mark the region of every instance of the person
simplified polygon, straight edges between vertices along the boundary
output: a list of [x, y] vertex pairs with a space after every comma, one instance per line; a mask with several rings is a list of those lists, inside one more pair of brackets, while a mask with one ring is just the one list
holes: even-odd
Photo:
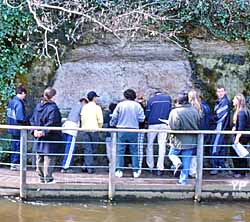
[[[142, 165], [143, 159], [143, 153], [144, 141], [145, 133], [138, 133], [138, 142], [137, 140], [138, 146], [138, 151], [139, 169], [139, 174], [141, 174]], [[139, 103], [143, 109], [145, 115], [146, 107], [146, 101], [145, 97], [144, 92], [143, 90], [139, 90], [136, 94], [136, 99], [135, 101]], [[145, 129], [146, 125], [146, 121], [144, 120], [143, 122], [139, 122], [139, 129]]]
[[[225, 130], [228, 126], [229, 122], [230, 106], [229, 101], [227, 97], [225, 88], [221, 85], [218, 85], [216, 90], [216, 94], [218, 98], [216, 101], [214, 109], [214, 117], [213, 117], [215, 124], [215, 130], [217, 131], [221, 131]], [[225, 168], [225, 162], [223, 156], [225, 156], [224, 138], [224, 134], [213, 134], [212, 138], [211, 159], [211, 165], [213, 169], [210, 171], [210, 175], [216, 175], [218, 172], [218, 168]], [[223, 158], [218, 158], [218, 157], [222, 157]]]
[[[199, 94], [197, 90], [193, 89], [191, 89], [188, 93], [188, 98], [189, 102], [192, 106], [196, 108], [200, 115], [200, 119], [199, 128], [201, 130], [208, 130], [209, 128], [210, 112], [210, 108], [202, 98]], [[196, 152], [194, 152], [192, 158], [190, 166], [189, 175], [192, 177], [196, 177], [197, 173], [196, 174], [197, 166]], [[206, 141], [207, 135], [204, 135], [204, 141]]]
[[[75, 151], [75, 146], [76, 138], [78, 133], [77, 130], [63, 130], [64, 137], [64, 141], [66, 142], [65, 146], [64, 157], [62, 161], [62, 167], [61, 172], [64, 173], [69, 173], [74, 171], [70, 168], [73, 160], [73, 155]], [[88, 99], [84, 97], [79, 100], [79, 102], [74, 106], [73, 106], [69, 114], [67, 119], [63, 125], [63, 127], [72, 128], [78, 128], [80, 125], [80, 114], [83, 106], [88, 103]]]
[[[87, 95], [87, 97], [89, 101], [89, 103], [85, 105], [82, 109], [81, 114], [81, 128], [90, 130], [88, 129], [94, 130], [102, 127], [103, 123], [103, 116], [102, 111], [100, 106], [96, 104], [97, 102], [97, 97], [99, 97], [95, 91], [90, 91]], [[98, 132], [83, 132], [82, 135], [82, 139], [84, 143], [87, 142], [84, 145], [84, 155], [85, 155], [84, 159], [85, 161], [83, 165], [83, 171], [88, 171], [86, 172], [90, 174], [94, 173], [94, 159], [93, 155], [96, 151], [98, 139]]]
[[[31, 132], [35, 139], [35, 143], [34, 144], [37, 155], [37, 169], [39, 178], [41, 183], [54, 183], [53, 172], [53, 167], [55, 163], [55, 158], [56, 158], [55, 154], [61, 153], [62, 149], [61, 144], [62, 139], [62, 135], [61, 131], [58, 131], [46, 129], [47, 130], [33, 130]], [[55, 102], [56, 90], [50, 87], [49, 87], [44, 90], [43, 94], [43, 98], [41, 102], [35, 107], [33, 114], [30, 120], [31, 125], [34, 126], [57, 127], [61, 127], [61, 114]]]
[[[169, 129], [168, 125], [162, 122], [160, 119], [166, 120], [169, 118], [169, 114], [171, 110], [171, 97], [159, 91], [158, 91], [148, 100], [146, 110], [146, 116], [148, 123], [148, 129], [155, 130], [165, 130]], [[163, 175], [164, 171], [164, 159], [166, 151], [166, 143], [167, 133], [163, 132], [150, 132], [147, 136], [148, 141], [147, 145], [146, 154], [146, 161], [148, 166], [151, 173], [153, 173], [154, 165], [154, 157], [153, 144], [156, 137], [158, 137], [158, 154], [157, 169], [156, 174], [159, 176]]]
[[[144, 112], [140, 104], [135, 101], [136, 97], [136, 92], [131, 89], [126, 89], [123, 94], [125, 98], [125, 100], [119, 103], [116, 107], [113, 113], [110, 123], [111, 126], [115, 126], [119, 129], [139, 129], [139, 122], [143, 122], [145, 118]], [[119, 132], [117, 142], [118, 142], [117, 151], [117, 159], [115, 176], [119, 178], [123, 176], [124, 164], [124, 157], [126, 145], [129, 141], [129, 147], [132, 158], [132, 163], [133, 177], [136, 178], [140, 176], [139, 169], [138, 152], [138, 148], [137, 143], [138, 137], [137, 133], [125, 132]]]
[[[234, 96], [233, 101], [233, 105], [235, 109], [234, 111], [233, 118], [233, 126], [232, 131], [249, 131], [250, 129], [250, 113], [249, 109], [247, 109], [246, 105], [246, 101], [244, 95], [240, 93], [238, 93]], [[234, 144], [238, 144], [239, 143], [243, 144], [247, 144], [249, 140], [249, 135], [243, 135], [239, 133], [238, 132], [234, 138]], [[234, 167], [237, 168], [247, 168], [247, 159], [245, 158], [239, 158], [239, 157], [233, 159]], [[242, 177], [246, 176], [246, 170], [236, 170], [234, 173], [234, 177], [238, 178], [239, 177], [244, 176]], [[233, 156], [237, 156], [236, 152], [233, 149]]]
[[[113, 128], [110, 125], [110, 119], [111, 121], [112, 114], [117, 105], [117, 103], [111, 102], [109, 105], [108, 111], [105, 113], [104, 118], [104, 125], [103, 123], [104, 128]], [[106, 149], [106, 153], [109, 163], [111, 159], [111, 151], [112, 147], [111, 138], [112, 140], [111, 135], [112, 135], [109, 131], [106, 135], [105, 140]]]
[[[8, 102], [7, 111], [7, 119], [8, 125], [27, 125], [28, 123], [27, 117], [26, 117], [24, 101], [27, 95], [27, 91], [24, 86], [21, 85], [16, 88], [16, 96], [15, 96]], [[14, 129], [8, 129], [8, 134], [12, 135], [11, 136], [11, 152], [12, 152], [10, 156], [11, 160], [10, 170], [17, 170], [19, 169], [20, 157], [20, 130]]]
[[[178, 183], [181, 184], [187, 184], [188, 180], [191, 158], [194, 152], [197, 147], [197, 135], [193, 134], [175, 134], [171, 140], [171, 147], [168, 155], [170, 159], [175, 167], [174, 175], [178, 171], [176, 170], [181, 169], [181, 171]], [[188, 95], [184, 93], [178, 96], [176, 102], [176, 107], [170, 112], [169, 119], [169, 125], [172, 130], [198, 130], [200, 121], [200, 115], [197, 109], [191, 105], [188, 101]], [[179, 155], [182, 155], [182, 158], [180, 159]]]

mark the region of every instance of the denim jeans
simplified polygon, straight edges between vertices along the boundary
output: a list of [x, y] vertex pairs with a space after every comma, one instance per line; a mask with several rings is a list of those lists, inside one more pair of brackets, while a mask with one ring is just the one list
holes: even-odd
[[[117, 142], [118, 142], [117, 151], [117, 160], [116, 164], [117, 170], [121, 170], [122, 172], [124, 165], [124, 156], [126, 148], [126, 145], [128, 145], [130, 150], [130, 155], [132, 155], [132, 164], [133, 172], [137, 172], [139, 168], [138, 151], [137, 141], [138, 139], [138, 134], [136, 133], [120, 132], [122, 133], [118, 133], [118, 137]], [[124, 144], [127, 143], [129, 144]]]
[[[173, 163], [175, 167], [180, 163], [182, 163], [182, 168], [181, 173], [179, 179], [179, 183], [183, 184], [187, 184], [188, 182], [189, 171], [191, 160], [194, 150], [194, 148], [181, 150], [172, 147], [169, 151], [169, 155], [168, 153], [170, 159]], [[177, 156], [179, 155], [182, 155], [181, 159]]]
[[20, 162], [20, 136], [12, 136], [11, 147], [11, 151], [14, 152], [16, 153], [11, 153], [11, 164], [19, 164]]
[[83, 144], [84, 150], [84, 154], [87, 156], [84, 156], [84, 161], [85, 159], [83, 166], [87, 168], [87, 169], [93, 167], [95, 165], [94, 160], [94, 156], [93, 156], [96, 152], [97, 145], [98, 139], [98, 133], [96, 132], [83, 132], [82, 135], [82, 141], [87, 143]]

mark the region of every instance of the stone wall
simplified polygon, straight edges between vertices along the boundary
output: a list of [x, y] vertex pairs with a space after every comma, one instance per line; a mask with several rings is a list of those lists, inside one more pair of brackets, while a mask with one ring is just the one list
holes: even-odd
[[36, 61], [33, 65], [28, 80], [29, 96], [28, 100], [31, 104], [31, 108], [37, 102], [44, 88], [52, 84], [58, 90], [57, 101], [59, 108], [69, 110], [72, 105], [77, 102], [79, 98], [86, 95], [88, 91], [93, 90], [100, 94], [99, 103], [103, 106], [107, 106], [110, 102], [122, 99], [122, 92], [128, 88], [145, 91], [147, 98], [156, 90], [166, 91], [173, 97], [178, 93], [182, 91], [186, 91], [194, 86], [200, 88], [207, 101], [213, 106], [215, 95], [215, 85], [218, 83], [225, 85], [230, 99], [238, 92], [242, 92], [246, 95], [250, 95], [250, 53], [249, 44], [242, 42], [227, 43], [223, 41], [198, 39], [192, 39], [190, 42], [190, 53], [187, 53], [177, 46], [170, 43], [148, 42], [137, 42], [124, 46], [118, 43], [93, 44], [80, 47], [68, 52], [60, 68], [55, 71], [55, 65], [48, 60]]
[[187, 54], [177, 46], [169, 43], [141, 42], [135, 43], [122, 47], [118, 44], [100, 45], [92, 45], [75, 49], [68, 54], [62, 66], [57, 70], [54, 85], [58, 92], [57, 98], [57, 102], [60, 108], [65, 109], [69, 108], [81, 97], [86, 95], [88, 91], [95, 90], [100, 96], [99, 103], [106, 107], [111, 101], [123, 99], [122, 93], [125, 89], [130, 88], [137, 90], [143, 90], [147, 97], [157, 90], [167, 91], [170, 95], [174, 96], [181, 91], [186, 91], [192, 86], [191, 77], [191, 69]]

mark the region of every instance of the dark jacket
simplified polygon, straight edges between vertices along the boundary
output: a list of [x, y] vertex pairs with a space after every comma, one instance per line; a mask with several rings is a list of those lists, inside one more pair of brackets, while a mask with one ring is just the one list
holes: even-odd
[[170, 111], [171, 111], [171, 97], [162, 93], [159, 93], [150, 98], [148, 101], [146, 109], [146, 115], [148, 123], [148, 125], [162, 124], [162, 122], [158, 119], [168, 119]]
[[[199, 130], [200, 116], [196, 108], [195, 108], [190, 104], [186, 104], [179, 107], [175, 108], [170, 112], [169, 121], [169, 125], [172, 131], [173, 130]], [[185, 149], [196, 148], [197, 146], [197, 135], [193, 134], [175, 134], [172, 140], [172, 141], [174, 148], [179, 149]]]
[[[25, 107], [23, 102], [19, 97], [15, 96], [14, 98], [9, 101], [7, 109], [7, 115], [8, 121], [7, 119], [8, 125], [26, 125], [28, 121], [27, 120], [25, 113]], [[20, 136], [20, 130], [12, 129], [8, 129], [8, 133], [14, 136]]]
[[[49, 101], [51, 102], [43, 103], [39, 103], [36, 107], [33, 113], [33, 115], [30, 121], [32, 126], [43, 126], [60, 127], [61, 125], [61, 115], [56, 103]], [[48, 154], [49, 153], [59, 153], [63, 152], [62, 145], [63, 144], [57, 143], [51, 143], [45, 141], [49, 141], [62, 141], [62, 135], [61, 131], [47, 130], [43, 130], [44, 136], [40, 138], [35, 138], [38, 142], [34, 143], [36, 152]], [[40, 141], [44, 141], [46, 142], [40, 142]]]
[[226, 95], [223, 98], [219, 99], [216, 100], [216, 102], [214, 110], [214, 120], [216, 124], [216, 130], [223, 130], [227, 129], [228, 125], [229, 125], [230, 117], [229, 112], [230, 114], [230, 103]]
[[[237, 117], [237, 121], [235, 125], [234, 125], [237, 131], [249, 131], [250, 129], [250, 115], [249, 110], [240, 110], [238, 113]], [[244, 135], [244, 134], [240, 137], [240, 141], [241, 141], [250, 137], [250, 135]]]
[[211, 110], [207, 103], [204, 101], [201, 102], [202, 110], [202, 116], [200, 121], [200, 125], [199, 129], [204, 130], [209, 130], [210, 128], [210, 120]]

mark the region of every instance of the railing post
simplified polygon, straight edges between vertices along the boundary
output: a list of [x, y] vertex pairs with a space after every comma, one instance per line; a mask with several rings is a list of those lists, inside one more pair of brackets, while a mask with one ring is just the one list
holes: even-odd
[[203, 148], [204, 142], [204, 134], [199, 134], [198, 136], [197, 153], [197, 175], [195, 189], [195, 193], [194, 200], [199, 202], [201, 200], [202, 186], [203, 168], [203, 160], [204, 146]]
[[115, 178], [116, 160], [116, 154], [117, 138], [117, 134], [118, 133], [114, 132], [112, 133], [111, 134], [111, 139], [112, 147], [110, 159], [109, 168], [109, 185], [108, 196], [109, 200], [113, 200], [115, 193]]
[[27, 160], [27, 130], [21, 130], [20, 147], [20, 197], [21, 199], [25, 199], [26, 197], [26, 176], [27, 164], [26, 166]]

